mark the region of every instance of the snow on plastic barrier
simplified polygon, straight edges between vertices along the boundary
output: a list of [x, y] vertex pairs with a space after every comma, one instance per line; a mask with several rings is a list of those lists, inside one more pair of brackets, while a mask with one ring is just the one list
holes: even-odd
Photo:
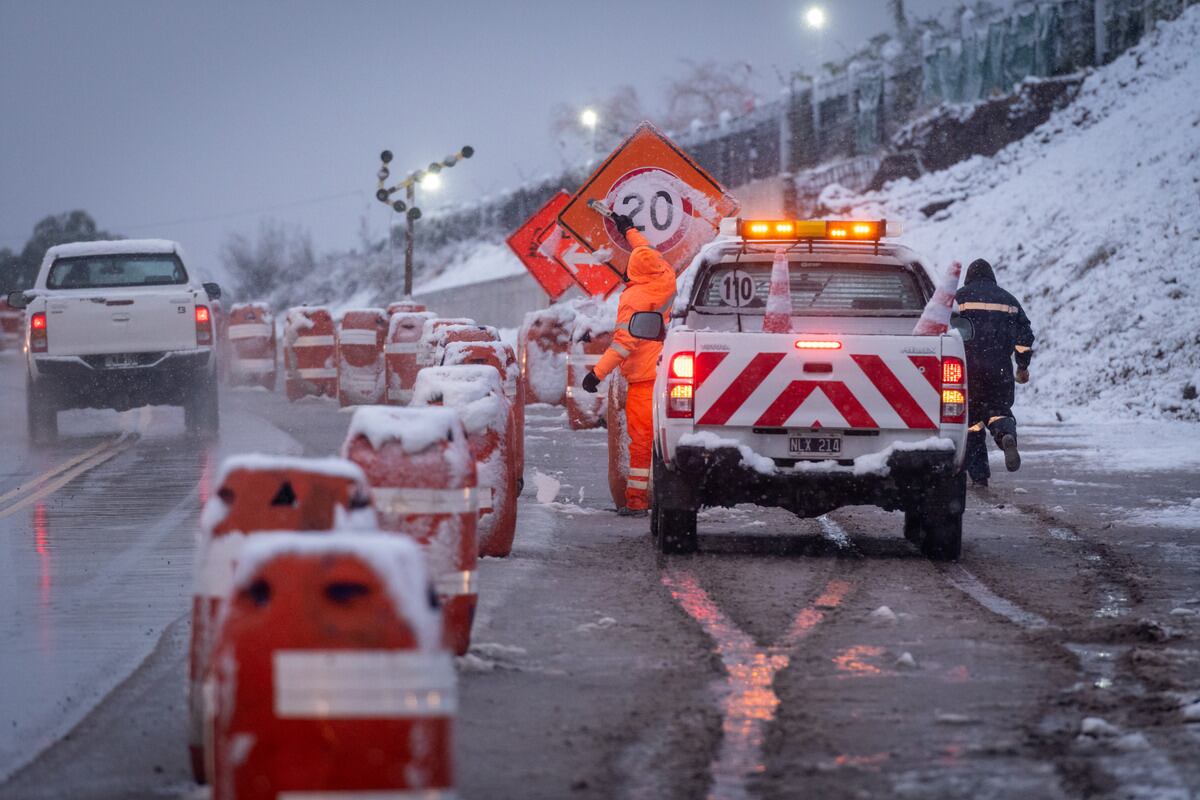
[[598, 362], [611, 343], [616, 323], [616, 309], [613, 304], [590, 301], [576, 305], [576, 312], [571, 328], [571, 343], [567, 358], [565, 395], [568, 424], [574, 430], [597, 428], [606, 420], [609, 377], [602, 381], [597, 392], [593, 394], [582, 390], [582, 379]]
[[393, 405], [407, 405], [411, 399], [412, 388], [420, 367], [418, 363], [425, 323], [437, 318], [433, 312], [419, 311], [415, 312], [398, 312], [391, 314], [384, 347], [386, 370], [386, 403]]
[[607, 402], [608, 466], [608, 477], [610, 490], [615, 506], [620, 508], [626, 505], [625, 499], [629, 465], [629, 449], [630, 441], [626, 424], [625, 403], [628, 385], [618, 369], [610, 378]]
[[562, 406], [565, 396], [567, 357], [571, 339], [570, 332], [575, 313], [574, 307], [566, 304], [557, 304], [547, 309], [526, 313], [519, 337], [522, 377], [526, 382], [526, 400], [530, 403], [543, 403]]
[[286, 376], [285, 382], [288, 399], [294, 401], [306, 396], [337, 396], [336, 341], [333, 319], [329, 308], [318, 306], [291, 307], [286, 313], [284, 324], [284, 357]]
[[225, 333], [228, 344], [229, 379], [233, 385], [259, 385], [274, 391], [277, 378], [277, 343], [274, 317], [266, 303], [239, 303], [231, 306]]
[[500, 372], [506, 398], [509, 402], [512, 416], [514, 451], [514, 456], [519, 486], [523, 484], [525, 441], [525, 388], [515, 354], [511, 346], [501, 342], [453, 342], [447, 345], [443, 358], [443, 365], [448, 366], [464, 364], [486, 365], [494, 367]]
[[437, 362], [436, 357], [440, 357], [436, 347], [436, 335], [438, 330], [444, 327], [456, 325], [477, 325], [475, 321], [469, 318], [440, 318], [436, 317], [424, 322], [420, 343], [417, 362], [419, 367], [436, 366]]
[[412, 402], [414, 406], [441, 405], [457, 410], [461, 416], [477, 466], [480, 494], [479, 553], [483, 556], [507, 556], [511, 551], [516, 525], [518, 476], [515, 462], [511, 419], [499, 372], [491, 366], [459, 365], [425, 368], [418, 375]]
[[381, 307], [346, 310], [337, 321], [337, 372], [339, 404], [343, 407], [354, 405], [378, 404], [385, 402], [386, 384], [386, 372], [384, 344], [388, 328], [386, 313]]
[[499, 332], [495, 327], [477, 324], [453, 324], [438, 327], [431, 333], [431, 340], [433, 347], [433, 366], [442, 365], [446, 346], [454, 342], [500, 342]]
[[367, 477], [382, 528], [410, 536], [423, 547], [443, 609], [446, 644], [461, 656], [469, 649], [471, 625], [477, 601], [476, 579], [478, 508], [476, 467], [458, 411], [443, 407], [397, 408], [376, 406], [356, 409], [343, 446], [344, 455], [362, 468]]
[[456, 705], [456, 682], [451, 657], [440, 645], [440, 621], [430, 598], [430, 581], [419, 546], [402, 537], [368, 533], [336, 533], [322, 538], [282, 533], [257, 538], [248, 544], [234, 576], [234, 591], [222, 606], [218, 638], [205, 693], [212, 699], [208, 721], [214, 800], [296, 797], [410, 796], [447, 797], [452, 793], [452, 731]]

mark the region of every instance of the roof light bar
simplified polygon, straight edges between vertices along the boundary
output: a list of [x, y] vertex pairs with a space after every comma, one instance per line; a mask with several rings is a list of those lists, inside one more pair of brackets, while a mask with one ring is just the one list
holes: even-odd
[[899, 230], [890, 230], [886, 220], [777, 220], [737, 219], [737, 235], [744, 240], [773, 241], [795, 241], [821, 239], [839, 241], [878, 241], [885, 236], [898, 234]]

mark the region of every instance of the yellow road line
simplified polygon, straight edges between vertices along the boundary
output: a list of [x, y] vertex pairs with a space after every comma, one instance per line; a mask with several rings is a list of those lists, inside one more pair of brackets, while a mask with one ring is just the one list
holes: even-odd
[[6, 517], [51, 494], [69, 483], [80, 475], [106, 462], [130, 447], [136, 439], [122, 438], [107, 444], [108, 449], [101, 451], [88, 460], [79, 463], [73, 468], [64, 473], [58, 473], [58, 477], [48, 482], [40, 481], [40, 488], [18, 499], [10, 505], [0, 509], [0, 518]]

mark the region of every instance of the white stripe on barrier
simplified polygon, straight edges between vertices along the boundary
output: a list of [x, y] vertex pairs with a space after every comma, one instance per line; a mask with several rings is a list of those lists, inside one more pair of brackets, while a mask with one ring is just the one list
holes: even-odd
[[234, 532], [210, 538], [202, 550], [195, 571], [194, 594], [203, 597], [220, 599], [232, 594], [234, 569], [241, 550], [247, 538], [245, 534]]
[[494, 512], [494, 501], [495, 491], [494, 487], [478, 487], [478, 507], [480, 512]]
[[266, 372], [274, 372], [276, 369], [276, 361], [272, 358], [259, 358], [255, 359], [247, 358], [235, 358], [231, 360], [231, 368], [235, 373], [260, 374]]
[[276, 794], [276, 800], [457, 800], [457, 793], [452, 789], [396, 789], [394, 790], [354, 790], [332, 791], [283, 791]]
[[323, 367], [321, 368], [301, 368], [296, 371], [300, 378], [307, 379], [314, 379], [337, 378], [337, 370], [334, 368]]
[[333, 346], [335, 343], [334, 336], [329, 335], [325, 336], [300, 336], [295, 339], [291, 346], [294, 348], [311, 347], [326, 346]]
[[437, 576], [434, 582], [436, 592], [440, 595], [449, 597], [454, 596], [476, 594], [476, 571], [457, 571]]
[[262, 337], [269, 338], [272, 332], [272, 327], [264, 323], [238, 323], [229, 325], [228, 330], [228, 338], [231, 340]]
[[631, 478], [627, 480], [627, 486], [636, 489], [648, 489], [648, 482], [649, 481]]
[[630, 467], [628, 470], [628, 475], [636, 477], [650, 477], [650, 470], [647, 468], [634, 468]]
[[567, 362], [570, 365], [582, 365], [593, 366], [599, 363], [603, 354], [574, 354], [568, 353]]
[[372, 488], [372, 498], [376, 507], [380, 512], [395, 514], [439, 514], [472, 513], [479, 509], [476, 487], [466, 487], [450, 489], [381, 487]]
[[420, 342], [390, 342], [385, 344], [385, 353], [392, 354], [414, 354], [418, 352], [420, 347]]
[[406, 405], [410, 403], [413, 393], [411, 389], [406, 390], [402, 389], [395, 389], [389, 387], [387, 395], [388, 399]]
[[414, 651], [362, 650], [328, 651], [281, 650], [273, 653], [274, 710], [277, 717], [296, 719], [441, 717], [456, 713], [455, 673], [449, 653], [426, 653]]
[[341, 345], [348, 345], [377, 346], [378, 340], [378, 335], [376, 331], [364, 329], [344, 329], [338, 333], [338, 340]]

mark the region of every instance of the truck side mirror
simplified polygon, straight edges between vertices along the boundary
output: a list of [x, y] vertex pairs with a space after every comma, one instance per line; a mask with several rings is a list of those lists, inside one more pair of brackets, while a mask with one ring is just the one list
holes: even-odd
[[27, 307], [28, 303], [28, 299], [23, 291], [13, 291], [8, 294], [7, 299], [8, 306], [13, 309], [23, 309]]
[[957, 314], [952, 315], [950, 322], [950, 327], [957, 331], [964, 342], [970, 341], [974, 335], [974, 327], [972, 322], [968, 319]]
[[639, 339], [657, 341], [665, 340], [665, 327], [661, 313], [652, 311], [643, 312], [635, 312], [632, 316], [629, 323], [629, 331], [632, 336]]
[[203, 288], [205, 289], [207, 295], [210, 300], [218, 300], [222, 295], [222, 291], [219, 285], [214, 282], [208, 282], [203, 284]]

